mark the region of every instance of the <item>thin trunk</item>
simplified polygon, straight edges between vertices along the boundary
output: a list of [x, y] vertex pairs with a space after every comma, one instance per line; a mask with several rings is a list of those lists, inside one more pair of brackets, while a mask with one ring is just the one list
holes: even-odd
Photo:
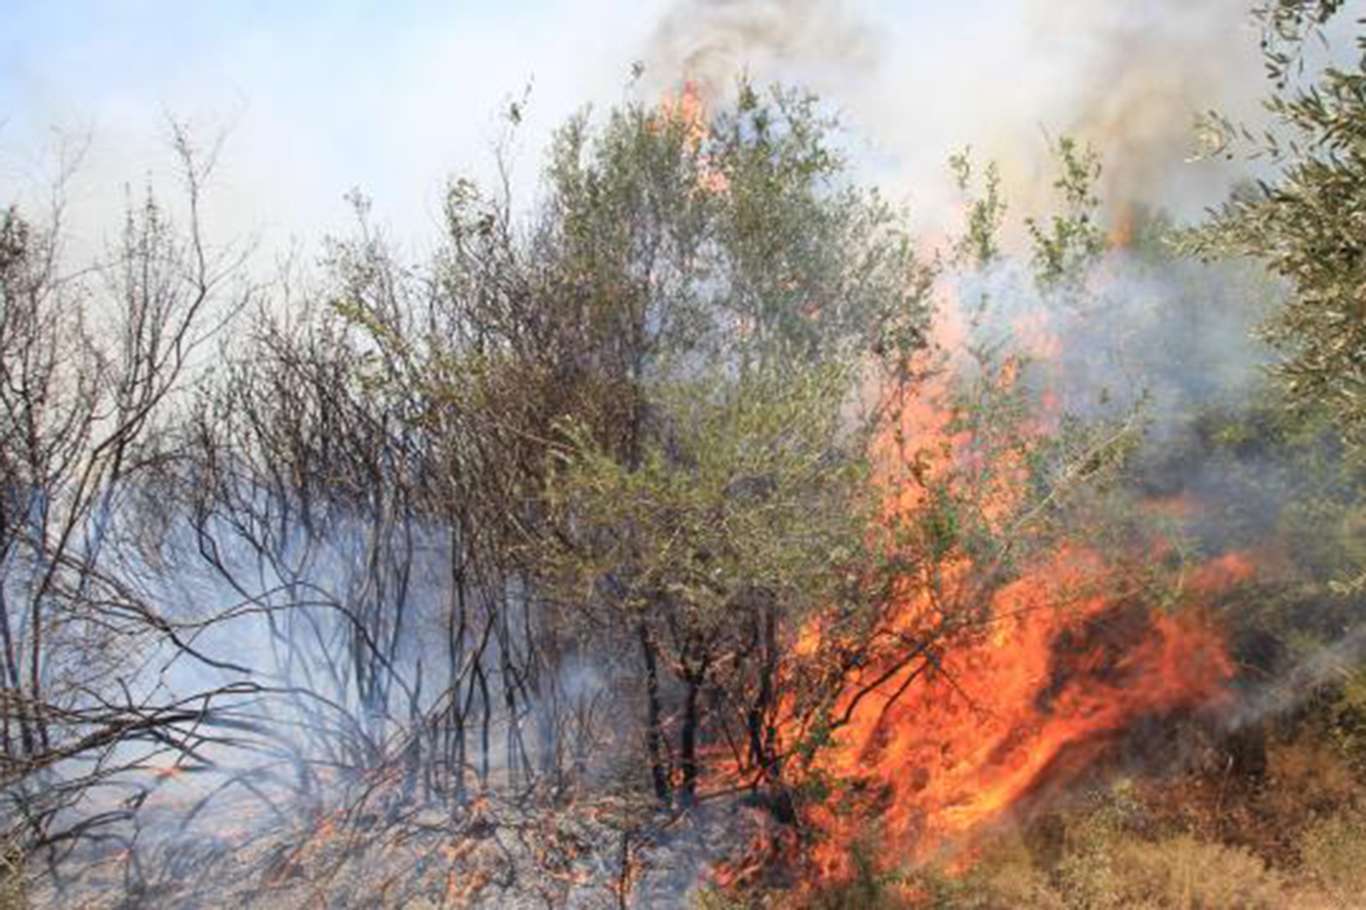
[[474, 669], [483, 707], [483, 711], [480, 734], [481, 738], [480, 781], [482, 787], [487, 788], [490, 772], [490, 764], [492, 709], [492, 704], [487, 677], [481, 664], [476, 664]]
[[647, 750], [656, 797], [666, 806], [671, 800], [669, 778], [662, 753], [663, 744], [656, 648], [646, 625], [643, 620], [637, 628], [646, 670], [647, 721], [646, 734]]
[[691, 806], [695, 800], [698, 769], [696, 755], [696, 745], [700, 714], [699, 702], [700, 680], [699, 675], [689, 674], [686, 681], [687, 688], [686, 692], [683, 721], [680, 736], [680, 758], [682, 774], [682, 788], [681, 801], [684, 806]]
[[776, 737], [776, 730], [772, 715], [774, 704], [774, 677], [776, 673], [776, 621], [773, 608], [770, 604], [762, 611], [759, 654], [758, 681], [758, 691], [748, 713], [747, 722], [749, 737], [750, 759], [753, 765], [762, 771], [765, 777], [771, 777], [775, 772], [773, 755]]

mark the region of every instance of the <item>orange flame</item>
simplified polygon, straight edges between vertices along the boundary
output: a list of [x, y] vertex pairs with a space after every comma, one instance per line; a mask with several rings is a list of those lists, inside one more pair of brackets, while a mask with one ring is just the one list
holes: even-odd
[[[972, 835], [994, 824], [1044, 789], [1071, 780], [1139, 719], [1193, 709], [1221, 699], [1234, 670], [1224, 640], [1202, 605], [1251, 575], [1251, 561], [1235, 554], [1216, 560], [1185, 581], [1176, 612], [1157, 611], [1129, 584], [1125, 567], [1152, 561], [1153, 552], [1113, 562], [1075, 541], [1040, 559], [995, 591], [980, 581], [991, 567], [975, 565], [966, 555], [950, 555], [937, 567], [935, 580], [903, 578], [892, 603], [886, 630], [909, 644], [862, 672], [834, 714], [843, 721], [809, 769], [834, 786], [834, 795], [807, 810], [807, 820], [816, 837], [810, 855], [819, 881], [844, 879], [852, 873], [851, 845], [872, 834], [878, 843], [872, 860], [888, 869], [929, 859], [944, 850], [969, 846]], [[1024, 496], [1026, 455], [1016, 451], [986, 456], [974, 451], [933, 382], [900, 410], [900, 426], [876, 442], [888, 519], [926, 508], [934, 482], [950, 482], [951, 470], [981, 456], [1003, 461], [980, 473], [983, 518], [995, 527], [1011, 520]], [[906, 661], [906, 653], [945, 621], [944, 590], [963, 601], [984, 600], [952, 638], [925, 646], [919, 659]], [[1034, 354], [1046, 360], [1056, 355], [1056, 344], [1040, 325], [1030, 324], [1016, 334]], [[821, 630], [813, 625], [800, 631], [796, 652], [809, 655], [820, 648]], [[1038, 431], [1048, 431], [1056, 419], [1046, 393]], [[1013, 385], [1019, 372], [1007, 361], [997, 381]], [[744, 880], [746, 866], [723, 870], [719, 880]], [[962, 329], [945, 323], [938, 337], [962, 336]]]
[[694, 81], [686, 81], [677, 95], [669, 93], [664, 96], [659, 106], [662, 117], [667, 121], [677, 122], [686, 127], [689, 138], [696, 147], [706, 140], [707, 132], [707, 119], [706, 110], [699, 87]]
[[[709, 137], [709, 127], [706, 106], [699, 86], [695, 81], [685, 81], [678, 95], [666, 94], [658, 105], [660, 120], [654, 122], [657, 128], [670, 124], [681, 126], [687, 141], [694, 152], [700, 152]], [[730, 188], [726, 175], [712, 165], [705, 154], [700, 154], [697, 187], [704, 192], [718, 194], [724, 193]]]
[[869, 820], [877, 821], [883, 856], [893, 862], [924, 859], [997, 820], [1041, 786], [1080, 770], [1114, 737], [1140, 717], [1193, 707], [1216, 697], [1233, 670], [1220, 635], [1193, 612], [1170, 615], [1154, 612], [1139, 602], [1103, 593], [1113, 571], [1092, 551], [1069, 547], [1033, 572], [1006, 586], [992, 599], [991, 620], [977, 641], [949, 650], [926, 670], [916, 665], [889, 679], [861, 704], [834, 744], [820, 759], [820, 768], [836, 780], [854, 781], [856, 812], [836, 812], [829, 803], [815, 807], [812, 819], [825, 837], [814, 857], [823, 875], [839, 878], [849, 874], [849, 847]]
[[1107, 237], [1107, 243], [1110, 247], [1121, 249], [1129, 247], [1133, 243], [1135, 228], [1135, 214], [1134, 207], [1129, 204], [1123, 204], [1118, 208], [1111, 225]]

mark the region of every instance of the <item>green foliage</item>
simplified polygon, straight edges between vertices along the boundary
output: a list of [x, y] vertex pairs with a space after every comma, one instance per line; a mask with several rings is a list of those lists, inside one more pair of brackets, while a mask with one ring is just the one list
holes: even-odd
[[1074, 138], [1063, 136], [1054, 149], [1061, 171], [1053, 185], [1062, 197], [1063, 211], [1050, 217], [1046, 226], [1033, 216], [1025, 220], [1034, 248], [1034, 264], [1040, 286], [1051, 290], [1064, 289], [1074, 286], [1106, 247], [1105, 235], [1096, 218], [1099, 200], [1094, 194], [1094, 186], [1101, 173], [1100, 156], [1090, 147], [1078, 146]]
[[[899, 215], [875, 193], [849, 182], [843, 160], [830, 146], [837, 123], [823, 115], [814, 96], [780, 88], [764, 93], [741, 82], [736, 101], [709, 116], [680, 105], [661, 109], [633, 103], [611, 111], [599, 129], [583, 114], [557, 132], [546, 176], [548, 193], [537, 240], [549, 293], [544, 305], [579, 322], [580, 343], [618, 353], [640, 370], [686, 351], [733, 357], [817, 358], [882, 342], [903, 354], [919, 346], [926, 316], [924, 268], [916, 260]], [[483, 203], [472, 206], [469, 188], [457, 187], [451, 220], [459, 237], [489, 219]]]
[[1263, 55], [1267, 73], [1279, 89], [1284, 89], [1287, 81], [1297, 70], [1303, 69], [1301, 51], [1306, 40], [1312, 37], [1322, 38], [1324, 26], [1344, 8], [1347, 0], [1266, 0], [1253, 7], [1253, 13], [1263, 26]]
[[335, 308], [376, 345], [385, 371], [400, 366], [403, 401], [417, 399], [422, 425], [440, 433], [459, 483], [457, 495], [492, 551], [545, 608], [543, 634], [637, 656], [646, 740], [657, 794], [665, 800], [680, 767], [684, 791], [695, 784], [697, 744], [704, 738], [735, 743], [743, 761], [774, 775], [776, 674], [794, 629], [816, 607], [857, 610], [849, 571], [862, 561], [869, 510], [867, 443], [879, 416], [860, 396], [872, 376], [905, 379], [905, 364], [924, 346], [933, 268], [917, 261], [900, 213], [849, 178], [835, 144], [838, 125], [810, 95], [777, 87], [764, 93], [741, 81], [732, 100], [705, 114], [687, 97], [660, 106], [626, 103], [597, 120], [581, 113], [555, 134], [539, 203], [526, 223], [515, 218], [510, 201], [458, 180], [447, 193], [448, 245], [438, 269], [432, 315], [403, 324], [382, 305], [344, 303]]
[[862, 496], [864, 469], [858, 454], [841, 449], [840, 407], [850, 383], [845, 368], [830, 366], [799, 372], [752, 374], [733, 384], [712, 376], [655, 389], [654, 432], [645, 440], [638, 464], [624, 464], [593, 440], [582, 425], [566, 424], [561, 431], [570, 442], [560, 455], [546, 499], [552, 517], [577, 531], [571, 545], [544, 552], [548, 593], [568, 603], [603, 603], [634, 618], [662, 609], [681, 627], [707, 637], [735, 625], [738, 616], [772, 598], [782, 603], [788, 620], [796, 622], [818, 606], [838, 602], [845, 583], [839, 570], [856, 563], [868, 518]]
[[1263, 334], [1283, 355], [1277, 369], [1291, 405], [1307, 413], [1321, 413], [1336, 426], [1347, 445], [1359, 449], [1366, 444], [1366, 249], [1361, 243], [1366, 182], [1366, 55], [1354, 66], [1326, 66], [1307, 86], [1291, 85], [1286, 76], [1293, 60], [1283, 43], [1297, 48], [1305, 30], [1332, 17], [1339, 2], [1270, 4], [1264, 11], [1271, 34], [1280, 40], [1265, 44], [1265, 57], [1277, 90], [1266, 103], [1274, 126], [1257, 138], [1215, 114], [1210, 120], [1218, 148], [1239, 135], [1279, 167], [1272, 179], [1234, 194], [1204, 226], [1183, 236], [1183, 247], [1202, 256], [1251, 256], [1259, 260], [1291, 289], [1286, 302], [1263, 327]]
[[[998, 237], [1008, 208], [1001, 192], [999, 169], [995, 162], [989, 162], [983, 171], [981, 196], [968, 199], [967, 222], [963, 235], [954, 244], [955, 259], [961, 265], [984, 269], [1001, 255]], [[969, 149], [950, 156], [949, 164], [959, 190], [967, 194], [972, 186], [974, 173]]]

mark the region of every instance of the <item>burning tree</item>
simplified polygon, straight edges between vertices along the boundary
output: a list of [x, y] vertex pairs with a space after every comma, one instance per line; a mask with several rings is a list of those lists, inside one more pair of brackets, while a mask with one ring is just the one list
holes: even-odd
[[[813, 100], [780, 91], [767, 100], [742, 83], [735, 106], [709, 119], [689, 108], [627, 111], [588, 148], [566, 148], [560, 190], [565, 200], [569, 268], [592, 267], [613, 286], [640, 287], [632, 334], [639, 339], [628, 386], [639, 405], [622, 427], [604, 438], [569, 424], [547, 482], [553, 532], [537, 541], [532, 551], [557, 612], [603, 630], [631, 629], [640, 656], [648, 763], [657, 798], [695, 799], [704, 754], [724, 750], [751, 783], [781, 780], [777, 735], [781, 667], [799, 625], [817, 609], [859, 610], [859, 597], [848, 573], [865, 563], [867, 440], [878, 417], [856, 395], [872, 370], [897, 362], [924, 342], [925, 277], [891, 211], [874, 196], [849, 186]], [[660, 259], [648, 237], [676, 235], [692, 230], [689, 247]], [[621, 148], [643, 163], [659, 158], [664, 166], [641, 173], [618, 157]], [[615, 237], [623, 207], [636, 230]], [[663, 187], [682, 195], [651, 204]], [[682, 331], [652, 333], [673, 319]]]

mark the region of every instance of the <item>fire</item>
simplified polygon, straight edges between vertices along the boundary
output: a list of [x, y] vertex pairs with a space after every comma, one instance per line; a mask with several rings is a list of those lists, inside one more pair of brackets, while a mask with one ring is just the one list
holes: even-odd
[[[1219, 593], [1251, 576], [1251, 561], [1237, 554], [1220, 558], [1186, 577], [1165, 611], [1153, 606], [1144, 569], [1170, 549], [1159, 540], [1120, 559], [1106, 557], [1077, 538], [1017, 568], [1000, 584], [987, 581], [996, 566], [976, 563], [965, 554], [950, 554], [927, 577], [903, 578], [888, 612], [884, 632], [905, 642], [859, 670], [831, 715], [841, 720], [806, 771], [827, 783], [833, 795], [806, 811], [814, 882], [841, 880], [852, 874], [852, 846], [869, 837], [877, 842], [871, 860], [889, 870], [971, 848], [972, 838], [1051, 788], [1071, 781], [1138, 720], [1200, 708], [1222, 698], [1234, 668], [1220, 631], [1205, 608]], [[1023, 500], [1025, 453], [982, 455], [955, 423], [933, 382], [899, 409], [899, 426], [876, 443], [888, 521], [929, 508], [935, 483], [952, 483], [950, 469], [987, 456], [1002, 462], [980, 473], [983, 520], [1006, 533]], [[1042, 327], [1028, 324], [1018, 335], [1045, 360], [1057, 353]], [[821, 649], [821, 628], [801, 629], [795, 652], [810, 655]], [[1036, 430], [1046, 433], [1057, 421], [1044, 394]], [[1018, 381], [1018, 364], [1007, 361], [996, 380], [1007, 385]], [[739, 865], [725, 872], [722, 880], [748, 877]], [[956, 610], [967, 619], [948, 629]], [[1179, 512], [1166, 502], [1157, 511]]]
[[1132, 205], [1124, 204], [1118, 208], [1107, 235], [1107, 244], [1112, 248], [1124, 249], [1130, 246], [1134, 240], [1135, 218], [1135, 212]]
[[[1000, 567], [959, 552], [948, 553], [922, 574], [899, 579], [877, 634], [902, 644], [877, 652], [845, 682], [845, 693], [828, 712], [835, 720], [826, 743], [795, 771], [832, 787], [832, 796], [807, 808], [803, 819], [814, 882], [846, 879], [853, 871], [853, 845], [874, 837], [873, 861], [886, 870], [970, 849], [973, 837], [1050, 789], [1073, 779], [1138, 720], [1202, 707], [1223, 697], [1233, 669], [1222, 634], [1202, 606], [1251, 575], [1250, 562], [1238, 554], [1217, 560], [1188, 577], [1168, 613], [1144, 596], [1143, 566], [1170, 548], [1155, 538], [1147, 551], [1116, 559], [1104, 556], [1076, 539], [997, 578]], [[981, 519], [1002, 539], [1011, 535], [1028, 482], [1028, 452], [1021, 449], [981, 450], [948, 404], [949, 378], [956, 366], [949, 356], [946, 369], [917, 369], [928, 380], [914, 393], [892, 403], [895, 416], [874, 444], [875, 478], [883, 493], [882, 518], [888, 528], [933, 511], [936, 490], [953, 483], [974, 485]], [[1019, 382], [1024, 362], [1058, 363], [1061, 351], [1042, 313], [1019, 318], [1012, 333], [1021, 356], [1003, 360], [991, 380], [1008, 389]], [[747, 854], [713, 873], [722, 885], [754, 879], [776, 855], [792, 856], [801, 848], [793, 831], [763, 827]], [[683, 127], [686, 140], [700, 150], [708, 138], [705, 106], [692, 83], [660, 104], [660, 119]], [[940, 307], [933, 358], [964, 349], [969, 330], [955, 306]], [[820, 619], [797, 631], [791, 657], [816, 661], [826, 644]], [[1032, 431], [1043, 439], [1059, 427], [1058, 399], [1046, 389], [1038, 395]], [[1132, 242], [1135, 213], [1125, 206], [1115, 217], [1108, 243], [1120, 248]], [[702, 155], [698, 186], [703, 192], [726, 193], [728, 182]], [[1180, 520], [1197, 507], [1188, 500], [1151, 503], [1149, 515]], [[788, 722], [782, 739], [792, 746], [811, 733], [809, 717]], [[735, 763], [718, 758], [718, 783], [738, 776]]]
[[151, 771], [154, 778], [158, 780], [170, 780], [182, 777], [186, 773], [186, 769], [177, 763], [172, 765], [152, 768]]
[[975, 641], [947, 650], [927, 667], [917, 664], [888, 680], [860, 705], [832, 748], [821, 756], [819, 768], [834, 780], [852, 781], [854, 812], [824, 804], [815, 808], [812, 819], [824, 836], [814, 858], [823, 875], [838, 878], [848, 873], [849, 847], [869, 820], [876, 821], [883, 856], [890, 861], [922, 860], [963, 843], [973, 833], [998, 820], [1041, 787], [1064, 779], [1087, 765], [1103, 746], [1141, 717], [1193, 707], [1218, 696], [1232, 669], [1219, 634], [1194, 613], [1162, 614], [1134, 600], [1105, 592], [1113, 570], [1093, 551], [1071, 547], [999, 591], [993, 599], [989, 619]]
[[[703, 148], [709, 137], [709, 125], [706, 107], [699, 85], [691, 80], [685, 82], [677, 95], [667, 94], [658, 105], [659, 122], [680, 126], [688, 143], [695, 152]], [[729, 188], [729, 182], [725, 174], [713, 166], [705, 154], [700, 154], [698, 163], [697, 186], [703, 193], [724, 194]]]
[[673, 121], [684, 126], [689, 140], [695, 146], [699, 146], [707, 139], [707, 113], [698, 84], [690, 80], [685, 82], [677, 95], [666, 94], [659, 106], [661, 116], [667, 121]]

